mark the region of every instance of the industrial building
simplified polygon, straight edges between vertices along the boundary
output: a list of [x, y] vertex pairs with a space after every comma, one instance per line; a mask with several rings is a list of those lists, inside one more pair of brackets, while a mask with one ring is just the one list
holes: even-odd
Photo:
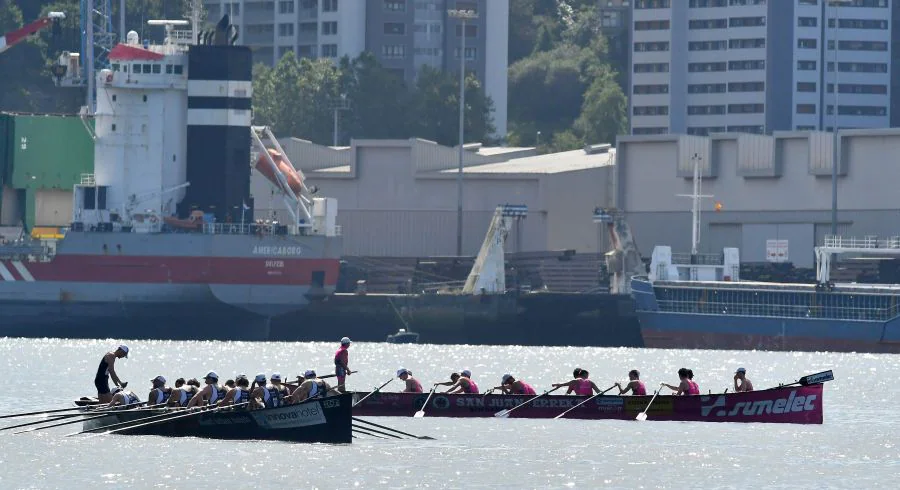
[[[320, 195], [338, 198], [338, 223], [342, 228], [345, 255], [411, 257], [456, 255], [458, 148], [445, 147], [426, 140], [353, 140], [350, 147], [335, 148], [316, 145], [300, 139], [286, 139], [281, 142], [291, 161], [304, 172], [309, 185], [317, 188]], [[467, 145], [465, 154], [464, 181], [463, 255], [475, 255], [482, 244], [495, 208], [501, 204], [525, 204], [529, 214], [516, 225], [507, 242], [509, 252], [522, 252], [573, 249], [580, 252], [596, 252], [606, 239], [592, 221], [594, 207], [608, 205], [610, 177], [616, 154], [607, 144], [561, 153], [536, 155], [533, 148], [482, 148], [478, 145]], [[278, 204], [264, 176], [254, 171], [251, 185], [256, 219], [270, 219]]]
[[[255, 63], [272, 65], [290, 51], [301, 57], [338, 59], [344, 56], [354, 57], [365, 51], [372, 52], [384, 67], [395, 72], [409, 84], [414, 84], [419, 69], [424, 65], [459, 74], [461, 43], [465, 41], [465, 56], [466, 72], [475, 74], [494, 103], [494, 122], [498, 136], [505, 136], [507, 125], [507, 85], [509, 0], [354, 0], [203, 0], [208, 19], [217, 19], [226, 13], [241, 34], [237, 42], [252, 48]], [[465, 20], [465, 37], [462, 36], [462, 21], [449, 15], [448, 10], [464, 10], [474, 12], [477, 18]]]
[[[784, 259], [799, 267], [813, 267], [814, 261], [813, 246], [823, 244], [824, 237], [831, 233], [831, 204], [832, 134], [818, 132], [776, 132], [772, 135], [720, 134], [710, 136], [672, 135], [620, 136], [618, 140], [615, 203], [624, 210], [642, 254], [647, 257], [655, 245], [670, 245], [675, 252], [691, 252], [691, 210], [693, 189], [693, 166], [698, 164], [702, 178], [701, 207], [699, 252], [720, 253], [724, 247], [740, 247], [741, 262], [764, 262], [778, 260], [771, 257], [771, 240], [787, 241]], [[900, 129], [857, 129], [840, 131], [838, 175], [838, 234], [861, 237], [875, 235], [883, 238], [900, 235], [900, 202], [897, 198], [896, 184], [900, 179], [900, 168], [894, 158], [900, 154]]]
[[699, 135], [721, 132], [770, 133], [788, 130], [831, 130], [837, 104], [838, 128], [877, 128], [890, 126], [892, 55], [896, 26], [891, 27], [898, 3], [887, 0], [727, 0], [636, 0], [633, 6], [630, 100], [631, 134], [685, 133]]
[[94, 145], [90, 132], [94, 120], [77, 116], [37, 115], [0, 113], [0, 226], [18, 227], [23, 225], [30, 230], [35, 226], [68, 226], [72, 219], [72, 190], [74, 185], [80, 182], [82, 174], [93, 173]]

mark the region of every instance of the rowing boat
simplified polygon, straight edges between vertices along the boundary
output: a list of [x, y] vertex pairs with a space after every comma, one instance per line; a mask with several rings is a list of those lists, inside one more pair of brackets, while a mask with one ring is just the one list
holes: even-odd
[[[647, 411], [648, 420], [671, 421], [823, 424], [823, 384], [815, 383], [802, 386], [785, 386], [760, 391], [686, 396], [660, 395], [650, 404], [651, 396], [597, 396], [566, 414], [564, 418], [581, 419], [611, 419], [632, 420], [650, 405]], [[424, 408], [426, 417], [492, 417], [499, 411], [508, 410], [534, 398], [530, 403], [508, 414], [509, 418], [553, 418], [590, 398], [586, 396], [547, 395], [537, 398], [528, 395], [468, 394], [439, 394], [435, 393]], [[389, 416], [410, 417], [423, 408], [427, 394], [379, 392], [365, 399], [352, 410], [355, 416]], [[369, 392], [353, 392], [354, 403], [364, 398]]]
[[[134, 428], [126, 428], [115, 433], [130, 435], [188, 436], [214, 439], [247, 440], [274, 440], [292, 442], [351, 443], [351, 394], [343, 394], [322, 398], [315, 398], [298, 404], [257, 410], [233, 409], [220, 409], [191, 417], [187, 411], [166, 411], [161, 409], [116, 411], [104, 417], [88, 419], [83, 422], [83, 430], [91, 430], [127, 422], [139, 423], [145, 418], [171, 412], [173, 419], [164, 418], [156, 423], [148, 422]], [[87, 405], [82, 399], [76, 405]], [[187, 415], [178, 417], [179, 412]]]

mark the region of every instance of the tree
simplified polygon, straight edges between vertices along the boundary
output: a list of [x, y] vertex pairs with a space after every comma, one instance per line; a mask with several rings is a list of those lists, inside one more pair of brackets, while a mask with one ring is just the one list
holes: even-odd
[[364, 52], [354, 59], [344, 58], [340, 61], [341, 83], [340, 93], [346, 95], [350, 103], [350, 109], [342, 115], [342, 132], [349, 134], [356, 138], [387, 139], [409, 138], [408, 116], [413, 100], [408, 88], [400, 76], [381, 66], [371, 52]]
[[620, 87], [613, 79], [615, 74], [611, 73], [606, 77], [601, 77], [596, 79], [587, 90], [581, 114], [575, 124], [576, 129], [587, 143], [615, 143], [617, 135], [627, 132], [627, 99]]
[[[458, 114], [459, 98], [459, 83], [455, 75], [425, 65], [419, 73], [415, 91], [413, 136], [419, 137], [450, 146], [458, 144], [459, 118]], [[493, 102], [484, 92], [476, 77], [469, 75], [465, 81], [466, 112], [464, 128], [466, 141], [485, 141], [495, 130], [492, 122]]]

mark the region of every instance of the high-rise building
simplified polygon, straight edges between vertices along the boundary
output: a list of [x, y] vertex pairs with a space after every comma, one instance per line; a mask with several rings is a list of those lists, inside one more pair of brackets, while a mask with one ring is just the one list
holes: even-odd
[[633, 134], [740, 132], [765, 133], [782, 130], [830, 130], [834, 124], [834, 105], [837, 98], [838, 128], [865, 128], [886, 127], [890, 124], [892, 1], [888, 0], [638, 0], [633, 3], [631, 79], [631, 129]]
[[466, 20], [464, 53], [466, 70], [475, 74], [495, 104], [494, 121], [499, 136], [506, 135], [509, 0], [203, 0], [210, 21], [228, 13], [240, 32], [238, 43], [251, 46], [255, 61], [271, 65], [291, 50], [300, 57], [324, 57], [336, 59], [345, 56], [355, 57], [365, 50], [372, 52], [386, 68], [396, 71], [409, 84], [413, 84], [420, 67], [427, 65], [459, 74], [462, 35], [461, 22], [448, 14], [448, 10], [470, 10], [477, 13], [477, 19]]

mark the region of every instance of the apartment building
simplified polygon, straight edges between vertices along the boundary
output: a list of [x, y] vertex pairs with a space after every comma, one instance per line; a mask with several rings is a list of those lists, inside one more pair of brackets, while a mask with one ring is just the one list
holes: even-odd
[[838, 128], [874, 128], [890, 126], [892, 0], [635, 0], [632, 13], [631, 133], [636, 134], [684, 133], [702, 135], [717, 132], [769, 133], [784, 130], [830, 130], [834, 124], [836, 100]]
[[[412, 85], [420, 68], [426, 65], [459, 74], [462, 38], [465, 33], [464, 59], [467, 71], [477, 76], [495, 105], [494, 120], [498, 136], [506, 135], [509, 0], [203, 0], [209, 19], [215, 19], [228, 12], [241, 34], [237, 43], [251, 46], [255, 61], [271, 65], [291, 50], [300, 57], [324, 57], [336, 59], [345, 56], [353, 57], [365, 50], [372, 52], [386, 68], [394, 70]], [[477, 19], [467, 20], [464, 34], [460, 21], [447, 13], [452, 9], [476, 11]]]
[[630, 80], [631, 28], [631, 0], [598, 0], [597, 6], [600, 16], [600, 32], [607, 38], [609, 57], [612, 65], [618, 72], [617, 81], [623, 89], [630, 86]]

